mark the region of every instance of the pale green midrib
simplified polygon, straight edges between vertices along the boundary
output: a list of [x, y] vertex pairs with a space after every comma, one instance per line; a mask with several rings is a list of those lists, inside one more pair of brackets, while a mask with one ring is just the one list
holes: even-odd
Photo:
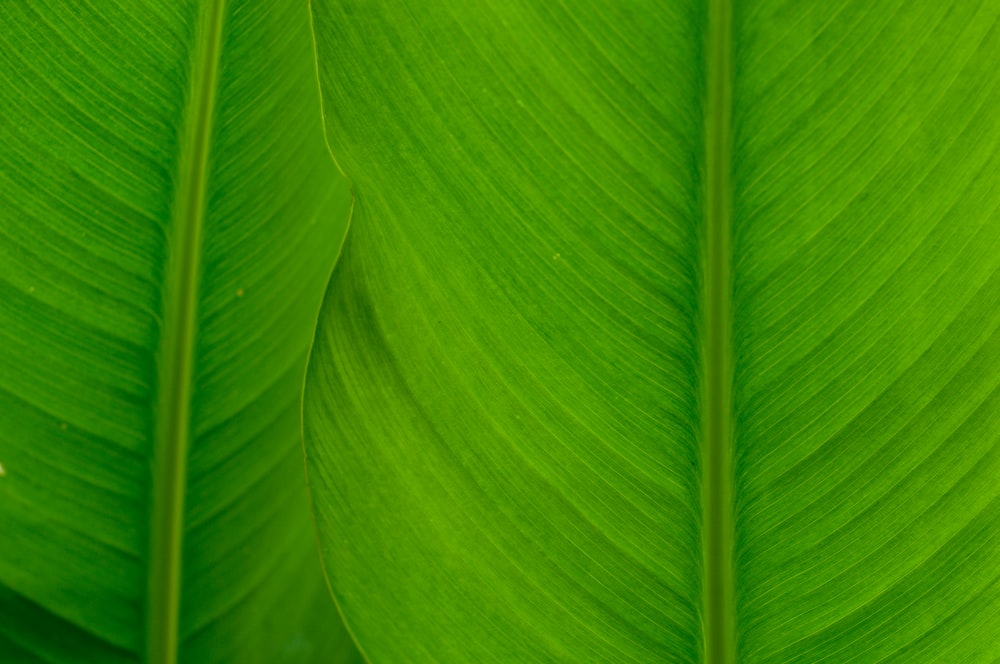
[[701, 309], [703, 313], [702, 422], [702, 444], [703, 602], [702, 623], [705, 664], [732, 664], [736, 658], [733, 546], [732, 423], [731, 206], [730, 171], [731, 167], [732, 41], [732, 0], [709, 0], [706, 57], [704, 226], [702, 230], [704, 271]]
[[226, 0], [205, 0], [201, 5], [195, 37], [189, 93], [186, 103], [181, 147], [168, 241], [168, 253], [158, 365], [157, 398], [154, 429], [152, 511], [146, 615], [145, 656], [148, 664], [173, 664], [177, 663], [186, 469], [190, 430], [190, 398], [196, 332], [202, 231], [204, 222], [210, 151], [218, 83], [218, 73]]

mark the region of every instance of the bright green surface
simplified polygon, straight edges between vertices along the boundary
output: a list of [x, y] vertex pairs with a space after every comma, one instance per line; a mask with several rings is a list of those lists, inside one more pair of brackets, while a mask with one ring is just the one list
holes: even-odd
[[[422, 3], [313, 0], [329, 140], [358, 197], [352, 229], [324, 305], [306, 387], [305, 420], [309, 471], [327, 571], [350, 628], [374, 661], [992, 662], [1000, 657], [1000, 128], [1000, 3], [955, 1], [735, 2], [729, 42], [710, 41], [708, 2], [473, 0]], [[703, 553], [703, 536], [713, 528], [722, 532], [714, 554]], [[729, 49], [732, 78], [708, 62]], [[706, 421], [731, 387], [732, 403]]]
[[0, 5], [0, 462], [0, 662], [156, 661], [211, 662], [334, 662], [347, 643], [321, 579], [302, 476], [298, 418], [302, 370], [316, 309], [343, 233], [350, 197], [323, 145], [308, 14], [302, 2], [49, 2], [14, 0]]

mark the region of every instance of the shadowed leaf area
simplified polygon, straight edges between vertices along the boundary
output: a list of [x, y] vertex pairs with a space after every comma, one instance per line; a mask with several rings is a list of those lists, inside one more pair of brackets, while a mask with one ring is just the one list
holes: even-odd
[[342, 662], [356, 657], [321, 576], [302, 469], [299, 412], [305, 358], [322, 291], [344, 235], [350, 194], [324, 146], [308, 11], [304, 2], [218, 1], [70, 2], [14, 0], [0, 5], [0, 605], [0, 662]]

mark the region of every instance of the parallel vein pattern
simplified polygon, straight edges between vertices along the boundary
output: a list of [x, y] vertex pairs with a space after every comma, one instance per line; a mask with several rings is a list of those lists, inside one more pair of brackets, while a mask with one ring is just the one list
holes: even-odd
[[320, 575], [302, 477], [298, 416], [302, 371], [316, 307], [342, 236], [350, 196], [322, 144], [312, 46], [305, 3], [149, 1], [139, 3], [14, 0], [0, 4], [0, 373], [0, 612], [0, 661], [30, 662], [174, 660], [185, 662], [332, 662], [346, 641]]
[[315, 2], [315, 20], [331, 147], [356, 188], [357, 204], [347, 245], [328, 291], [307, 382], [305, 418], [311, 484], [330, 583], [359, 642], [373, 661], [598, 661], [603, 662], [692, 661], [701, 648], [697, 416], [698, 226], [689, 222], [698, 210], [701, 109], [677, 102], [700, 96], [702, 80], [686, 61], [701, 49], [699, 3], [603, 1], [585, 4], [502, 0], [463, 2]]
[[1000, 6], [993, 2], [848, 2], [828, 5], [768, 0], [738, 6], [735, 114], [736, 408], [739, 652], [745, 662], [993, 662], [1000, 656], [1000, 337], [1000, 77]]
[[[310, 477], [330, 584], [363, 647], [374, 661], [785, 662], [994, 662], [1000, 659], [1000, 170], [1000, 4], [992, 0], [894, 0], [698, 2], [474, 0], [428, 2], [313, 0], [329, 138], [358, 194], [357, 221], [327, 295], [307, 382], [305, 417]], [[732, 151], [725, 119], [719, 63], [732, 63]], [[731, 192], [731, 228], [718, 230]], [[718, 37], [731, 6], [732, 39]]]

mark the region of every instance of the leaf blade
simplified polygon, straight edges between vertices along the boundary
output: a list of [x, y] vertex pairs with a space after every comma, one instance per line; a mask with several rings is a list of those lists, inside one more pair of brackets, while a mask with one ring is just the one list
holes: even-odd
[[[995, 422], [986, 405], [997, 383], [997, 237], [997, 127], [986, 109], [996, 104], [997, 78], [987, 64], [998, 50], [995, 7], [958, 2], [946, 5], [879, 3], [867, 16], [860, 7], [815, 8], [776, 18], [777, 4], [763, 3], [743, 17], [745, 68], [738, 97], [737, 254], [742, 260], [736, 284], [738, 352], [738, 483], [743, 500], [741, 527], [744, 656], [751, 661], [803, 661], [850, 656], [873, 661], [889, 658], [983, 661], [995, 656], [995, 590], [961, 610], [963, 601], [938, 584], [950, 573], [969, 595], [984, 591], [1000, 571], [985, 559], [964, 563], [949, 550], [987, 546], [999, 530], [995, 513], [977, 516], [986, 530], [959, 535], [958, 527], [997, 496], [995, 490], [975, 475], [995, 469]], [[796, 59], [760, 57], [773, 46], [771, 32], [786, 35], [780, 49], [800, 52]], [[942, 634], [940, 620], [956, 610], [980, 612], [966, 617]], [[779, 596], [795, 578], [794, 598]], [[792, 25], [816, 25], [798, 33]]]
[[[605, 14], [578, 15], [536, 3], [486, 3], [402, 9], [315, 3], [315, 20], [333, 151], [354, 183], [357, 200], [352, 230], [332, 281], [312, 356], [305, 410], [310, 476], [331, 584], [354, 632], [371, 658], [527, 659], [551, 656], [582, 660], [690, 656], [699, 648], [692, 616], [700, 592], [692, 570], [700, 564], [696, 542], [696, 483], [685, 467], [695, 461], [691, 372], [697, 358], [688, 349], [693, 326], [690, 300], [665, 293], [664, 282], [692, 295], [697, 289], [684, 267], [696, 234], [675, 220], [697, 204], [694, 179], [697, 109], [677, 109], [654, 81], [669, 71], [684, 90], [697, 85], [694, 73], [670, 69], [678, 54], [664, 35], [680, 31], [669, 19], [693, 24], [697, 9], [598, 5]], [[596, 467], [630, 481], [625, 491], [600, 483], [577, 486]], [[626, 19], [653, 52], [631, 50], [614, 26]], [[673, 456], [637, 422], [655, 419], [673, 442]], [[623, 379], [616, 364], [644, 374], [641, 386]], [[638, 345], [628, 352], [604, 328], [618, 330]], [[633, 606], [623, 589], [630, 583], [645, 591]], [[660, 332], [672, 345], [656, 349], [647, 342]], [[595, 620], [610, 629], [611, 638], [591, 630]], [[393, 587], [391, 599], [366, 589]], [[601, 390], [615, 395], [620, 404], [606, 403]], [[437, 598], [430, 608], [417, 602], [421, 596]], [[623, 445], [604, 448], [603, 435]], [[485, 605], [479, 592], [498, 598]]]
[[[173, 362], [157, 352], [169, 330], [161, 316], [171, 256], [176, 255], [171, 208], [176, 193], [189, 83], [200, 65], [193, 55], [200, 3], [146, 3], [142, 8], [15, 2], [0, 9], [5, 114], [0, 123], [0, 236], [3, 348], [0, 364], [0, 460], [6, 472], [0, 479], [0, 634], [44, 661], [73, 661], [80, 657], [142, 659], [144, 643], [155, 426], [159, 367]], [[189, 398], [190, 422], [178, 422], [189, 437], [180, 617], [148, 657], [171, 657], [168, 644], [175, 641], [182, 661], [310, 661], [326, 657], [356, 657], [343, 651], [350, 642], [329, 599], [318, 567], [299, 454], [298, 398], [313, 316], [345, 225], [350, 195], [324, 148], [306, 7], [241, 1], [220, 4], [220, 72], [205, 165], [202, 241], [196, 248], [202, 267], [186, 271], [198, 280]]]
[[[729, 661], [709, 650], [698, 561], [708, 505], [725, 478], [698, 503], [701, 473], [724, 460], [699, 438], [713, 379], [703, 367], [709, 296], [698, 302], [700, 278], [714, 274], [700, 179], [715, 176], [700, 142], [704, 22], [696, 7], [654, 49], [639, 26], [606, 15], [611, 3], [583, 3], [567, 18], [556, 9], [484, 2], [425, 10], [316, 3], [321, 69], [332, 147], [357, 185], [360, 219], [328, 292], [306, 386], [306, 433], [324, 556], [335, 593], [363, 647], [377, 658], [401, 658], [649, 661]], [[734, 585], [737, 661], [993, 661], [1000, 622], [996, 547], [997, 375], [1000, 129], [989, 111], [997, 106], [997, 13], [992, 3], [886, 2], [827, 7], [767, 1], [734, 6], [732, 208]], [[617, 115], [579, 90], [599, 84], [624, 106], [632, 95], [582, 65], [616, 50], [591, 41], [595, 16], [609, 35], [626, 23], [636, 36], [633, 65], [654, 53], [663, 67], [660, 78], [622, 67], [623, 80], [652, 80], [666, 97], [660, 135], [643, 122], [642, 109]], [[685, 241], [666, 249], [593, 202], [614, 187], [615, 173], [586, 188], [576, 183], [640, 149], [652, 134], [660, 140], [644, 164], [664, 178], [628, 172], [637, 189], [619, 191], [624, 206], [684, 200], [652, 223], [675, 223]], [[644, 465], [616, 466], [637, 439], [657, 444], [688, 493], [630, 501], [648, 487]], [[638, 508], [654, 527], [684, 534], [667, 554], [628, 530]], [[651, 249], [676, 269], [652, 272], [662, 281], [647, 303], [639, 270]], [[570, 259], [559, 272], [529, 253], [555, 236]], [[632, 563], [675, 580], [649, 593]], [[657, 614], [649, 597], [664, 599], [677, 587], [684, 600]], [[561, 129], [594, 141], [577, 155]], [[643, 430], [601, 428], [617, 416]], [[669, 366], [677, 383], [649, 377]], [[656, 310], [670, 322], [644, 328]], [[565, 85], [564, 106], [546, 98]], [[604, 230], [611, 218], [627, 239]], [[605, 538], [577, 535], [593, 525]]]

